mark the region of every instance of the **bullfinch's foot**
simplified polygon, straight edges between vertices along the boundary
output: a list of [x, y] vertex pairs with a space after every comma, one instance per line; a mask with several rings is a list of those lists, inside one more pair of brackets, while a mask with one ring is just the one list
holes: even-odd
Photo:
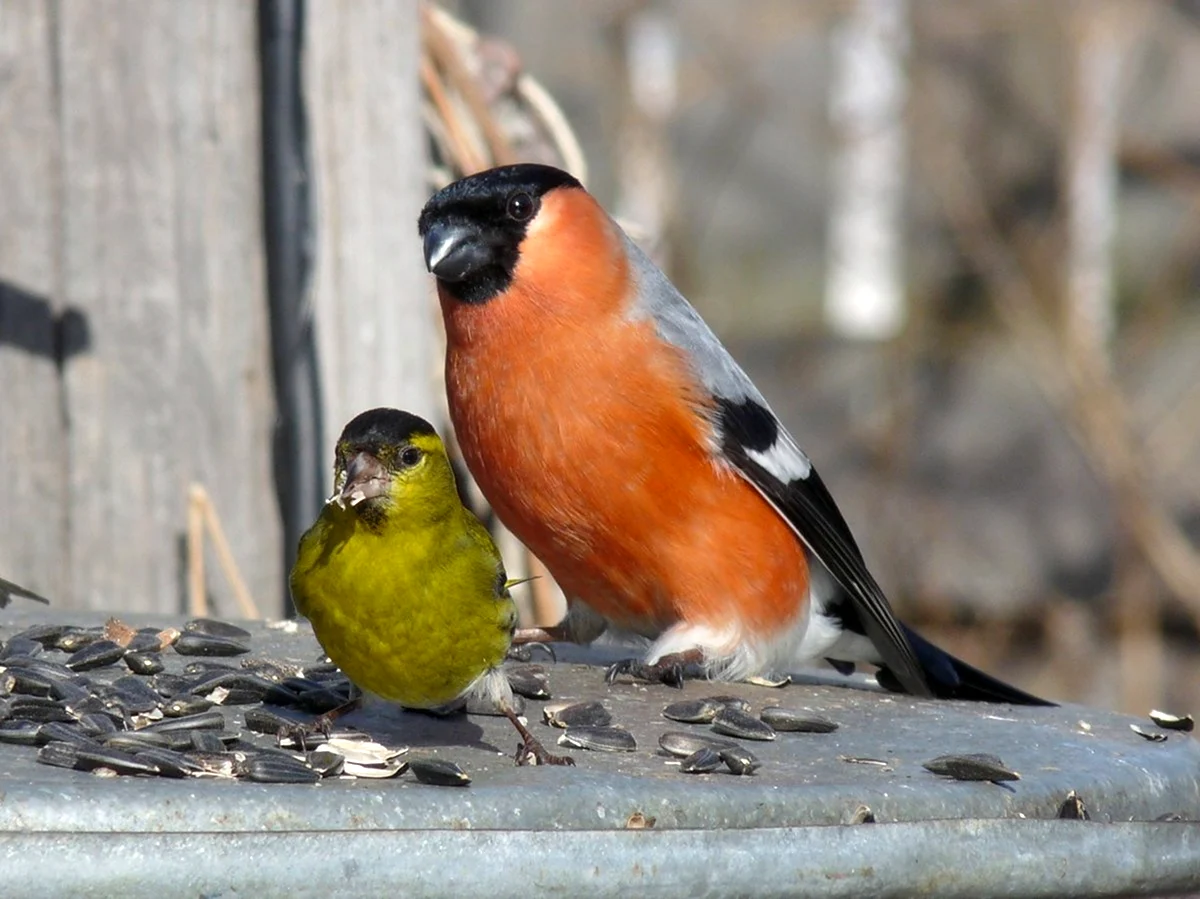
[[610, 685], [623, 675], [648, 683], [661, 683], [672, 687], [681, 688], [688, 677], [695, 679], [705, 676], [701, 665], [702, 655], [697, 649], [686, 652], [665, 655], [653, 664], [648, 664], [638, 659], [624, 659], [610, 666], [606, 673], [606, 682]]

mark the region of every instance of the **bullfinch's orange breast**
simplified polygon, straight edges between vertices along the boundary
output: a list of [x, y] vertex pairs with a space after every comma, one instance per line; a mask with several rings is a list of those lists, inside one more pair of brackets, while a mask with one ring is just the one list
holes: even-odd
[[807, 569], [801, 545], [784, 521], [753, 488], [712, 456], [712, 427], [705, 413], [712, 403], [692, 376], [681, 351], [659, 339], [651, 320], [631, 314], [629, 269], [615, 225], [587, 194], [574, 189], [548, 193], [524, 240], [510, 288], [484, 303], [471, 306], [442, 295], [448, 342], [446, 372], [451, 418], [467, 464], [501, 520], [544, 561], [564, 589], [621, 626], [654, 635], [681, 620], [720, 626], [734, 618], [749, 632], [771, 633], [796, 617], [807, 595]]

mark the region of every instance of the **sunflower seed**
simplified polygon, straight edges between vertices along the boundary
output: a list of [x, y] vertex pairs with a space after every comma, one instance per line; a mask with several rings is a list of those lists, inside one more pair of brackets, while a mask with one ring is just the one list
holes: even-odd
[[134, 650], [126, 652], [124, 660], [128, 668], [136, 674], [145, 676], [157, 674], [163, 671], [165, 667], [160, 655], [156, 652]]
[[284, 660], [261, 658], [244, 658], [241, 662], [242, 668], [261, 677], [275, 684], [279, 684], [289, 677], [299, 676], [303, 670], [301, 666]]
[[709, 748], [719, 752], [723, 749], [738, 748], [738, 744], [730, 741], [699, 734], [669, 731], [663, 734], [659, 740], [659, 745], [667, 754], [680, 758], [684, 758], [703, 748]]
[[184, 635], [192, 633], [213, 637], [224, 638], [236, 640], [250, 640], [252, 636], [248, 630], [224, 621], [208, 618], [196, 618], [184, 623], [182, 630]]
[[631, 752], [637, 749], [636, 740], [631, 732], [619, 726], [594, 727], [590, 726], [575, 726], [567, 729], [557, 740], [557, 744], [569, 747], [604, 752]]
[[8, 667], [4, 674], [4, 685], [6, 694], [35, 696], [40, 697], [49, 697], [54, 689], [55, 681], [29, 669], [17, 667]]
[[1148, 714], [1152, 721], [1158, 726], [1166, 729], [1190, 732], [1194, 729], [1194, 720], [1191, 715], [1179, 716], [1157, 710], [1153, 710]]
[[241, 777], [252, 782], [269, 783], [310, 784], [320, 782], [322, 774], [301, 761], [272, 754], [258, 754], [248, 759], [236, 768], [236, 773]]
[[343, 695], [323, 687], [303, 692], [297, 699], [296, 707], [308, 712], [319, 715], [336, 710], [350, 701], [348, 695]]
[[159, 734], [143, 731], [116, 732], [101, 739], [101, 743], [105, 746], [118, 750], [134, 753], [149, 748], [171, 749], [177, 747], [177, 742], [170, 734]]
[[754, 717], [748, 712], [725, 705], [715, 716], [712, 721], [712, 730], [717, 733], [742, 739], [766, 741], [774, 740], [776, 736], [774, 729], [768, 724]]
[[104, 747], [87, 748], [63, 742], [53, 742], [45, 745], [38, 751], [37, 760], [41, 764], [87, 771], [99, 768], [108, 768], [120, 774], [159, 774], [158, 768], [154, 765], [138, 759], [131, 754]]
[[103, 629], [98, 627], [92, 628], [82, 628], [72, 627], [62, 632], [55, 640], [54, 647], [68, 653], [73, 653], [86, 646], [103, 638]]
[[42, 653], [43, 647], [41, 643], [21, 636], [13, 636], [0, 650], [0, 661], [13, 657], [35, 658]]
[[542, 700], [551, 698], [548, 676], [539, 666], [525, 665], [504, 670], [514, 693], [529, 699]]
[[225, 741], [221, 735], [211, 730], [191, 730], [190, 735], [190, 741], [193, 748], [198, 752], [219, 753], [226, 750]]
[[838, 724], [826, 718], [779, 707], [769, 707], [763, 709], [760, 715], [761, 720], [770, 726], [777, 732], [831, 733], [838, 729]]
[[56, 642], [63, 634], [72, 629], [72, 626], [64, 624], [38, 624], [27, 628], [14, 636], [14, 638], [28, 639], [38, 643], [45, 648], [52, 648]]
[[194, 695], [209, 696], [217, 689], [223, 689], [228, 692], [222, 698], [221, 705], [245, 705], [261, 702], [276, 685], [258, 675], [234, 669], [230, 671], [218, 671], [203, 677], [190, 688]]
[[169, 717], [145, 727], [141, 732], [166, 733], [195, 730], [223, 730], [225, 726], [225, 717], [220, 711], [205, 711], [200, 713], [179, 717]]
[[35, 721], [19, 720], [0, 721], [0, 744], [37, 746], [46, 742], [41, 737], [41, 729], [42, 725]]
[[703, 747], [683, 759], [680, 764], [680, 771], [684, 773], [711, 773], [723, 764], [720, 753], [708, 747]]
[[127, 653], [140, 653], [157, 655], [164, 648], [160, 637], [154, 633], [143, 633], [139, 632], [133, 636], [125, 646]]
[[1071, 790], [1060, 805], [1056, 817], [1060, 819], [1075, 820], [1090, 820], [1090, 815], [1084, 803], [1075, 790]]
[[407, 761], [414, 776], [420, 783], [441, 786], [468, 786], [472, 780], [457, 763], [449, 760], [434, 758], [412, 758]]
[[985, 753], [971, 753], [960, 755], [943, 755], [924, 763], [923, 767], [935, 774], [944, 775], [956, 780], [967, 781], [988, 781], [992, 782], [1015, 781], [1020, 779], [1020, 775], [1006, 766], [1001, 759], [994, 755]]
[[40, 728], [40, 735], [44, 743], [57, 742], [67, 742], [75, 745], [94, 746], [100, 745], [80, 727], [76, 724], [55, 721], [42, 724]]
[[160, 776], [172, 778], [181, 778], [201, 772], [203, 768], [192, 761], [182, 752], [166, 749], [149, 748], [137, 751], [133, 756], [142, 762], [153, 765], [158, 768]]
[[597, 727], [605, 727], [611, 725], [612, 717], [601, 701], [585, 701], [585, 702], [549, 704], [543, 707], [543, 716], [546, 723], [559, 728], [565, 728], [582, 726]]
[[108, 666], [117, 662], [125, 655], [125, 648], [110, 640], [101, 639], [91, 642], [79, 649], [69, 656], [65, 663], [67, 667], [77, 672], [91, 670]]
[[9, 701], [8, 718], [15, 720], [35, 721], [41, 724], [52, 722], [70, 722], [74, 720], [73, 716], [55, 700], [47, 698], [34, 696], [15, 696]]
[[187, 693], [194, 679], [169, 672], [163, 672], [149, 678], [148, 683], [159, 695], [165, 698], [171, 698]]
[[84, 732], [93, 737], [103, 737], [117, 732], [117, 726], [113, 719], [108, 715], [100, 713], [90, 713], [82, 715], [77, 723]]
[[730, 695], [716, 695], [718, 696], [707, 697], [712, 701], [718, 703], [724, 707], [746, 712], [750, 710], [751, 705], [749, 701], [741, 697]]
[[719, 755], [731, 772], [736, 775], [748, 775], [752, 774], [761, 767], [761, 763], [753, 753], [744, 747], [739, 746], [732, 748], [724, 749], [720, 751]]
[[249, 730], [258, 733], [273, 735], [301, 726], [301, 722], [284, 717], [264, 708], [258, 707], [246, 709], [243, 714], [245, 727]]
[[725, 708], [724, 704], [712, 698], [701, 698], [678, 701], [670, 704], [663, 709], [662, 715], [668, 719], [686, 723], [710, 723], [719, 711]]
[[195, 766], [197, 774], [222, 778], [234, 778], [234, 769], [237, 762], [235, 754], [222, 751], [214, 752], [199, 750], [193, 750], [183, 754], [191, 765]]
[[195, 715], [213, 708], [213, 703], [203, 697], [186, 695], [174, 698], [165, 703], [162, 708], [164, 716], [170, 718], [180, 718]]
[[182, 655], [191, 656], [224, 657], [239, 655], [250, 652], [250, 646], [241, 640], [231, 637], [216, 636], [193, 631], [182, 634], [174, 644], [175, 651]]
[[143, 713], [161, 707], [162, 699], [154, 689], [143, 679], [135, 675], [127, 675], [117, 679], [111, 684], [109, 698], [119, 707], [132, 714]]

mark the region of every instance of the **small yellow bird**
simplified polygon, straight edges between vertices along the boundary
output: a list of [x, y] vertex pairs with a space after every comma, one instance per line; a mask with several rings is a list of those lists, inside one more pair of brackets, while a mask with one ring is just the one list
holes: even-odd
[[411, 708], [436, 708], [469, 694], [493, 700], [522, 736], [517, 763], [573, 764], [571, 758], [548, 753], [514, 713], [512, 689], [500, 666], [510, 647], [518, 618], [500, 554], [484, 526], [460, 501], [445, 446], [431, 425], [419, 417], [396, 409], [378, 408], [360, 414], [345, 426], [335, 450], [335, 492], [301, 540], [289, 583], [297, 610], [309, 619], [326, 654], [359, 688]]

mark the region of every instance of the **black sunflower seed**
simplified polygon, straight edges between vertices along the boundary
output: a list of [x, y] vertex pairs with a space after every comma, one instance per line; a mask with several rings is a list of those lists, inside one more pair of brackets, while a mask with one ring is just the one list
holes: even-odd
[[666, 706], [661, 714], [666, 718], [684, 723], [709, 723], [725, 705], [711, 698], [702, 698], [677, 701]]
[[243, 714], [244, 722], [247, 729], [254, 732], [271, 735], [297, 727], [302, 723], [277, 714], [265, 708], [247, 708]]
[[612, 724], [612, 715], [600, 701], [587, 701], [568, 704], [548, 705], [542, 708], [545, 722], [555, 727], [564, 728], [583, 726], [604, 727]]
[[38, 643], [45, 648], [52, 648], [61, 635], [72, 629], [72, 626], [64, 624], [36, 624], [15, 635], [17, 637], [34, 641]]
[[176, 747], [176, 741], [169, 735], [150, 733], [143, 731], [122, 731], [101, 738], [102, 745], [121, 751], [136, 752], [150, 748], [170, 749]]
[[778, 707], [769, 707], [763, 709], [760, 715], [761, 720], [778, 732], [832, 733], [840, 726], [835, 722], [823, 717]]
[[191, 745], [194, 750], [207, 753], [219, 753], [225, 751], [226, 745], [222, 735], [212, 730], [193, 730], [189, 732]]
[[242, 640], [235, 638], [212, 635], [191, 631], [182, 634], [174, 645], [175, 651], [181, 655], [192, 656], [225, 657], [238, 655], [250, 652], [250, 646]]
[[220, 690], [220, 705], [243, 705], [261, 702], [276, 685], [258, 675], [238, 670], [213, 672], [194, 683], [190, 689], [193, 694], [213, 698], [214, 691]]
[[0, 722], [0, 744], [36, 746], [41, 745], [46, 741], [41, 738], [41, 724], [35, 721], [21, 720], [5, 720]]
[[4, 673], [4, 684], [6, 694], [42, 697], [49, 697], [53, 693], [55, 682], [51, 679], [26, 668], [10, 667]]
[[237, 640], [249, 640], [252, 636], [248, 630], [233, 624], [216, 619], [206, 618], [196, 618], [185, 623], [182, 629], [184, 634], [195, 633], [213, 637], [219, 637]]
[[1090, 814], [1083, 801], [1074, 790], [1070, 790], [1059, 807], [1056, 817], [1060, 819], [1075, 820], [1090, 820]]
[[160, 776], [172, 778], [182, 778], [199, 772], [205, 769], [190, 760], [184, 753], [168, 749], [148, 748], [134, 752], [134, 757], [140, 761], [157, 767]]
[[322, 777], [321, 773], [299, 760], [270, 753], [262, 753], [251, 757], [237, 767], [237, 774], [247, 780], [260, 783], [276, 783], [309, 784], [319, 782]]
[[752, 774], [761, 767], [761, 762], [747, 748], [738, 746], [721, 750], [719, 755], [731, 772], [736, 775], [748, 775]]
[[985, 781], [998, 782], [1020, 780], [1020, 775], [1011, 770], [995, 755], [984, 753], [971, 753], [959, 755], [943, 755], [924, 763], [922, 766], [933, 773], [964, 781]]
[[93, 737], [103, 737], [118, 731], [117, 725], [109, 715], [98, 713], [89, 713], [80, 716], [78, 723], [83, 732]]
[[164, 717], [171, 718], [179, 718], [194, 715], [212, 708], [213, 704], [210, 700], [199, 696], [184, 695], [168, 700], [162, 707]]
[[34, 721], [41, 723], [47, 723], [55, 721], [64, 722], [70, 722], [74, 720], [73, 716], [56, 701], [48, 698], [32, 696], [16, 696], [9, 700], [8, 719]]
[[504, 670], [514, 693], [525, 697], [529, 699], [542, 700], [551, 698], [548, 677], [544, 670], [537, 666], [525, 665]]
[[66, 666], [76, 672], [91, 670], [108, 666], [117, 662], [125, 655], [125, 649], [111, 640], [101, 639], [89, 643], [71, 654], [65, 662]]
[[129, 641], [125, 646], [127, 653], [147, 653], [156, 654], [162, 651], [162, 642], [157, 633], [137, 632]]
[[774, 729], [768, 724], [754, 717], [748, 712], [727, 705], [717, 712], [712, 721], [712, 730], [717, 733], [742, 739], [765, 741], [775, 740], [776, 736]]
[[72, 627], [65, 630], [55, 639], [54, 648], [69, 653], [73, 653], [86, 646], [103, 638], [103, 627], [84, 628]]
[[637, 750], [637, 743], [632, 733], [623, 727], [615, 726], [596, 727], [579, 726], [569, 728], [557, 739], [558, 744], [574, 748], [605, 752], [630, 752]]
[[75, 745], [98, 746], [98, 742], [81, 727], [77, 724], [53, 721], [41, 725], [40, 735], [45, 743], [56, 742], [67, 742]]
[[195, 679], [169, 672], [163, 672], [149, 678], [148, 683], [159, 695], [165, 698], [172, 698], [188, 692]]
[[722, 765], [723, 761], [719, 753], [708, 747], [703, 747], [690, 755], [684, 758], [680, 764], [680, 771], [684, 773], [710, 773]]
[[420, 783], [441, 786], [466, 786], [470, 784], [471, 780], [464, 770], [456, 763], [450, 760], [435, 758], [413, 758], [408, 760], [409, 766], [414, 776]]
[[165, 733], [196, 730], [223, 730], [225, 726], [225, 719], [222, 713], [216, 710], [203, 712], [181, 717], [165, 717], [160, 721], [152, 723], [143, 728], [140, 732]]
[[144, 676], [157, 674], [163, 671], [165, 666], [159, 653], [151, 651], [139, 651], [135, 650], [125, 653], [124, 660], [128, 668], [136, 674]]
[[709, 748], [719, 751], [730, 748], [739, 748], [738, 743], [705, 735], [681, 732], [667, 731], [659, 738], [659, 746], [668, 754], [682, 759], [703, 748]]
[[43, 647], [41, 643], [18, 635], [11, 638], [0, 650], [0, 661], [15, 657], [35, 658], [42, 653]]

